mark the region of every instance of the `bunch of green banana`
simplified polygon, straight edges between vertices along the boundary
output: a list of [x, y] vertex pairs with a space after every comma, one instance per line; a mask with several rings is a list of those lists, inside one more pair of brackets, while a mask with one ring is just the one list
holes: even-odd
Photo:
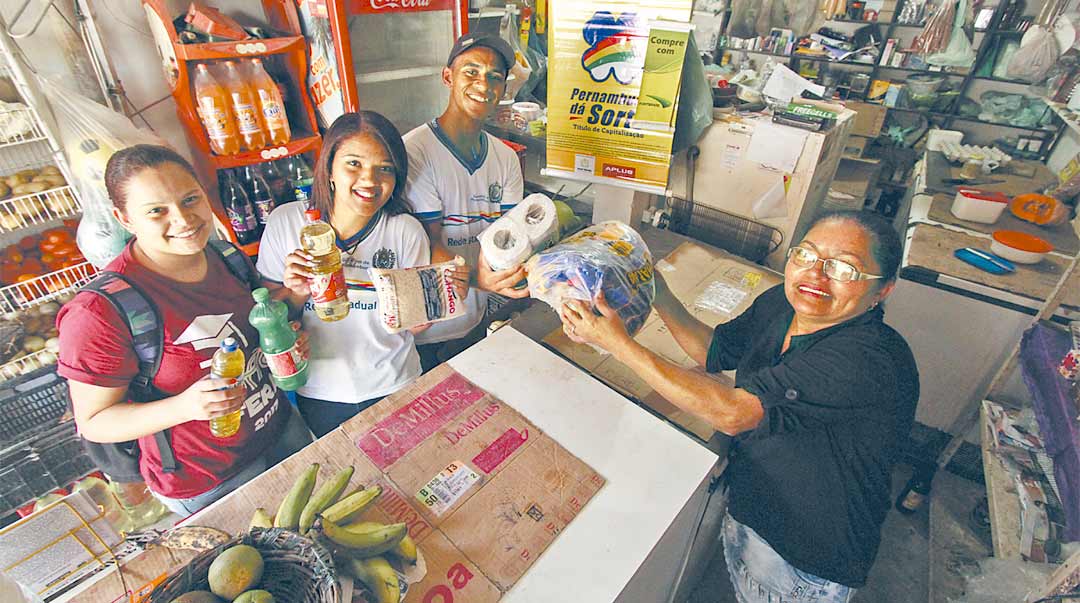
[[274, 527], [278, 527], [293, 530], [297, 530], [301, 513], [308, 501], [315, 484], [319, 467], [319, 463], [314, 463], [299, 476], [294, 484], [280, 504], [274, 519]]
[[399, 603], [400, 595], [400, 585], [397, 573], [386, 559], [380, 555], [363, 559], [357, 559], [349, 558], [348, 567], [353, 574], [365, 584], [375, 597], [375, 603]]
[[[406, 532], [405, 536], [392, 548], [388, 549], [388, 553], [409, 564], [416, 564], [418, 556], [416, 543]], [[375, 522], [365, 521], [358, 521], [344, 526], [345, 530], [349, 531], [364, 532], [370, 532], [383, 526]]]
[[317, 514], [321, 512], [335, 502], [347, 486], [354, 471], [353, 467], [349, 466], [339, 471], [317, 491], [310, 498], [304, 506], [299, 518], [298, 526], [300, 534], [305, 535], [313, 524]]
[[349, 529], [329, 521], [322, 519], [319, 524], [321, 532], [331, 541], [344, 549], [349, 556], [356, 558], [364, 558], [380, 555], [396, 548], [407, 535], [407, 527], [405, 523], [389, 524], [381, 524], [367, 521], [363, 527]]
[[328, 507], [319, 514], [323, 520], [339, 524], [343, 524], [363, 513], [382, 493], [382, 488], [377, 485], [370, 488], [362, 488]]

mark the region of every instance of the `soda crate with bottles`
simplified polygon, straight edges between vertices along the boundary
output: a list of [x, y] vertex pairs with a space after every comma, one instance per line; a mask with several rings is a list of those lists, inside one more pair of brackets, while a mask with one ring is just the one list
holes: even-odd
[[194, 152], [194, 166], [216, 202], [215, 210], [220, 221], [228, 226], [230, 237], [249, 255], [257, 255], [259, 236], [270, 212], [278, 205], [296, 201], [306, 202], [310, 195], [312, 165], [321, 143], [314, 106], [307, 92], [308, 63], [307, 42], [301, 33], [295, 3], [268, 0], [262, 2], [264, 20], [255, 27], [248, 27], [250, 20], [243, 20], [244, 27], [218, 27], [195, 10], [197, 18], [176, 17], [165, 0], [142, 0], [187, 139]]

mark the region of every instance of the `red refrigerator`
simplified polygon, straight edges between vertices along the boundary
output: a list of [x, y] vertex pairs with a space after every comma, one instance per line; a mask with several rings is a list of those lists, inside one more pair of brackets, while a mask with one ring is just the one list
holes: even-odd
[[[306, 13], [305, 32], [312, 46], [313, 98], [326, 100], [320, 107], [320, 119], [324, 126], [342, 111], [374, 110], [388, 117], [403, 134], [441, 113], [448, 99], [448, 90], [441, 82], [440, 74], [454, 41], [467, 27], [467, 0], [300, 0], [302, 14]], [[325, 76], [321, 86], [316, 72], [319, 67], [330, 73], [330, 65], [318, 65], [317, 44], [325, 47], [338, 74]]]

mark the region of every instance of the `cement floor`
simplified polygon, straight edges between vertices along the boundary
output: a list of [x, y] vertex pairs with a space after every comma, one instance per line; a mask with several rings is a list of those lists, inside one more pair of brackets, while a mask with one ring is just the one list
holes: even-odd
[[[882, 529], [882, 541], [878, 556], [870, 574], [867, 585], [857, 592], [853, 603], [925, 603], [929, 597], [929, 505], [924, 505], [920, 511], [911, 515], [904, 515], [893, 510], [888, 515]], [[690, 597], [687, 603], [737, 603], [728, 577], [721, 548], [718, 544], [706, 575]], [[904, 486], [910, 476], [911, 468], [901, 464], [893, 474], [893, 499]], [[948, 496], [948, 491], [938, 491], [936, 483], [933, 495]], [[981, 489], [981, 485], [968, 482], [972, 488]]]

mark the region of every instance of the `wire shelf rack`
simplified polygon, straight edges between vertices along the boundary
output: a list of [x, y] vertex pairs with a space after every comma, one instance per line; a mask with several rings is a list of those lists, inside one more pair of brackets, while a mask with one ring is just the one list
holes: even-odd
[[7, 362], [0, 366], [0, 385], [6, 385], [6, 382], [11, 380], [28, 374], [39, 369], [55, 365], [57, 359], [56, 354], [46, 349], [43, 349], [38, 351]]
[[34, 226], [54, 222], [55, 220], [80, 215], [82, 211], [81, 205], [69, 185], [0, 201], [0, 233], [17, 231]]
[[96, 269], [88, 261], [83, 263], [0, 288], [0, 312], [12, 312], [36, 306], [53, 300], [81, 287], [90, 281], [96, 273]]
[[46, 140], [46, 137], [35, 114], [32, 109], [24, 105], [14, 104], [0, 105], [0, 128], [0, 151], [6, 148], [27, 143]]

